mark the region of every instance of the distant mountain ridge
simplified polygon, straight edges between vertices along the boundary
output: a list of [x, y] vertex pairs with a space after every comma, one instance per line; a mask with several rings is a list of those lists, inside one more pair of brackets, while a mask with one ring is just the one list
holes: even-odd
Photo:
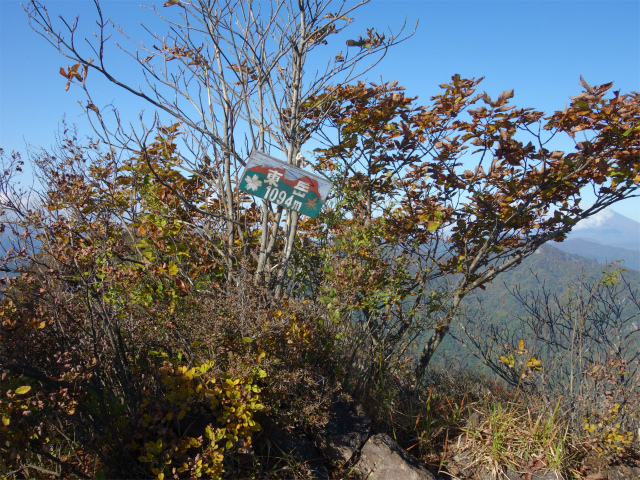
[[581, 239], [598, 244], [640, 252], [640, 223], [639, 223], [612, 210], [605, 210], [592, 217], [579, 223], [568, 236], [569, 240]]
[[583, 239], [579, 237], [574, 239], [568, 239], [561, 243], [553, 244], [554, 247], [565, 252], [579, 255], [583, 257], [597, 260], [601, 264], [606, 264], [622, 260], [621, 266], [636, 270], [640, 270], [640, 251], [636, 251], [628, 249], [608, 246]]
[[605, 210], [592, 217], [579, 223], [563, 242], [549, 244], [554, 247], [567, 253], [576, 254], [586, 258], [596, 259], [599, 263], [604, 264], [622, 260], [622, 266], [631, 269], [640, 270], [640, 223], [610, 210]]

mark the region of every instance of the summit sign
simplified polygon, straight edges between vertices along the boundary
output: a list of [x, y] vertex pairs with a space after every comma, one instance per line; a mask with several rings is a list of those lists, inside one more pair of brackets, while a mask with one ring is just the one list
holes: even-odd
[[331, 183], [322, 177], [316, 175], [260, 152], [254, 151], [249, 158], [239, 186], [241, 190], [307, 216], [316, 218], [320, 211], [331, 188]]

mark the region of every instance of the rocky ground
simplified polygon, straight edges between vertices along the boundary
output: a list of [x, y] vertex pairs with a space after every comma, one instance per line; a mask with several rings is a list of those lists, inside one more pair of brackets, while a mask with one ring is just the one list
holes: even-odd
[[[640, 462], [631, 460], [625, 463], [616, 463], [601, 457], [594, 456], [585, 460], [577, 472], [559, 472], [551, 470], [541, 461], [531, 461], [517, 470], [512, 468], [491, 471], [465, 447], [464, 438], [454, 439], [438, 464], [425, 465], [420, 463], [408, 452], [402, 448], [387, 434], [375, 432], [371, 422], [360, 405], [348, 399], [341, 398], [333, 401], [329, 423], [311, 432], [303, 433], [294, 429], [282, 429], [269, 422], [265, 422], [265, 436], [260, 444], [267, 443], [286, 457], [285, 467], [271, 471], [275, 478], [309, 478], [321, 480], [328, 479], [409, 480], [565, 480], [573, 479], [590, 480], [640, 480]], [[252, 449], [247, 456], [256, 456]]]

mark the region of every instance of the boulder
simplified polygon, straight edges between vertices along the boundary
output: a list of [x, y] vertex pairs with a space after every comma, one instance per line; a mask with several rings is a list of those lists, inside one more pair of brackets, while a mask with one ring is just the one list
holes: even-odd
[[520, 480], [524, 479], [531, 480], [564, 480], [565, 478], [561, 473], [539, 468], [535, 470], [529, 466], [524, 468], [522, 472], [516, 473], [512, 468], [508, 468], [505, 475], [501, 476], [500, 480]]
[[608, 473], [608, 480], [640, 480], [640, 468], [636, 466], [626, 465], [616, 465], [610, 467]]
[[601, 456], [592, 456], [583, 461], [583, 466], [588, 473], [586, 477], [589, 480], [640, 480], [640, 462], [636, 460], [628, 459], [622, 462], [616, 462], [611, 457]]
[[435, 476], [425, 468], [416, 462], [406, 451], [401, 448], [386, 434], [378, 434], [369, 438], [362, 449], [360, 459], [355, 468], [358, 473], [364, 478], [368, 480], [435, 480]]

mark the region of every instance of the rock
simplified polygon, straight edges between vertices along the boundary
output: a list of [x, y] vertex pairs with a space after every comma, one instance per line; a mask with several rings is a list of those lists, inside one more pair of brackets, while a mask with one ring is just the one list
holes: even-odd
[[611, 466], [608, 471], [608, 480], [640, 480], [640, 468], [626, 465], [617, 465], [615, 466]]
[[505, 474], [500, 474], [496, 477], [496, 474], [488, 471], [477, 471], [464, 476], [463, 478], [467, 479], [480, 480], [497, 480], [495, 479], [502, 480], [522, 480], [522, 477], [512, 470], [508, 468]]
[[611, 457], [599, 456], [593, 456], [586, 459], [583, 464], [588, 473], [586, 478], [590, 480], [640, 480], [640, 462], [629, 459], [620, 463], [615, 461]]
[[[473, 478], [479, 480], [495, 480], [495, 476], [492, 474], [485, 472], [479, 472], [476, 476], [470, 477], [464, 477], [467, 478]], [[519, 478], [516, 480], [520, 480]]]
[[434, 475], [425, 468], [418, 464], [407, 452], [401, 448], [386, 434], [380, 434], [371, 436], [362, 449], [360, 459], [356, 466], [356, 470], [367, 480], [435, 480]]
[[[507, 468], [505, 473], [499, 474], [497, 478], [499, 480], [521, 480], [525, 479], [530, 480], [564, 480], [564, 477], [559, 473], [548, 471], [544, 471], [528, 472], [528, 477], [524, 473], [520, 474], [510, 468]], [[462, 473], [462, 478], [478, 480], [496, 480], [496, 474], [486, 471], [478, 470], [480, 471], [474, 471], [467, 469], [459, 471]], [[459, 463], [456, 463], [457, 467], [461, 467]]]
[[500, 480], [520, 480], [524, 477], [522, 477], [517, 473], [510, 468], [507, 468], [506, 473], [501, 476], [500, 475]]
[[364, 413], [361, 406], [346, 400], [342, 399], [332, 403], [330, 419], [326, 425], [313, 431], [312, 435], [316, 446], [326, 459], [343, 463], [349, 462], [355, 452], [359, 450], [366, 441], [369, 435], [371, 427], [371, 421]]
[[589, 474], [587, 478], [590, 474], [595, 480], [599, 474], [603, 479], [607, 480], [607, 471], [609, 467], [609, 461], [603, 456], [592, 456], [583, 461], [583, 465]]
[[482, 422], [482, 418], [479, 413], [475, 412], [472, 412], [466, 422], [465, 428], [469, 430], [476, 430], [478, 427]]
[[[450, 449], [453, 454], [448, 467], [450, 473], [456, 477], [460, 476], [463, 478], [470, 478], [474, 477], [475, 469], [468, 467], [474, 463], [471, 454], [465, 450], [460, 450], [453, 446]], [[494, 480], [490, 476], [484, 477], [484, 473], [482, 471], [477, 480]]]
[[542, 471], [528, 472], [529, 477], [525, 475], [525, 473], [520, 474], [516, 472], [510, 468], [508, 468], [505, 475], [501, 476], [499, 480], [520, 480], [524, 479], [537, 480], [564, 480], [564, 477], [560, 473], [549, 471]]
[[564, 480], [564, 478], [561, 474], [557, 472], [548, 471], [542, 472], [543, 471], [538, 471], [531, 474], [531, 480]]

